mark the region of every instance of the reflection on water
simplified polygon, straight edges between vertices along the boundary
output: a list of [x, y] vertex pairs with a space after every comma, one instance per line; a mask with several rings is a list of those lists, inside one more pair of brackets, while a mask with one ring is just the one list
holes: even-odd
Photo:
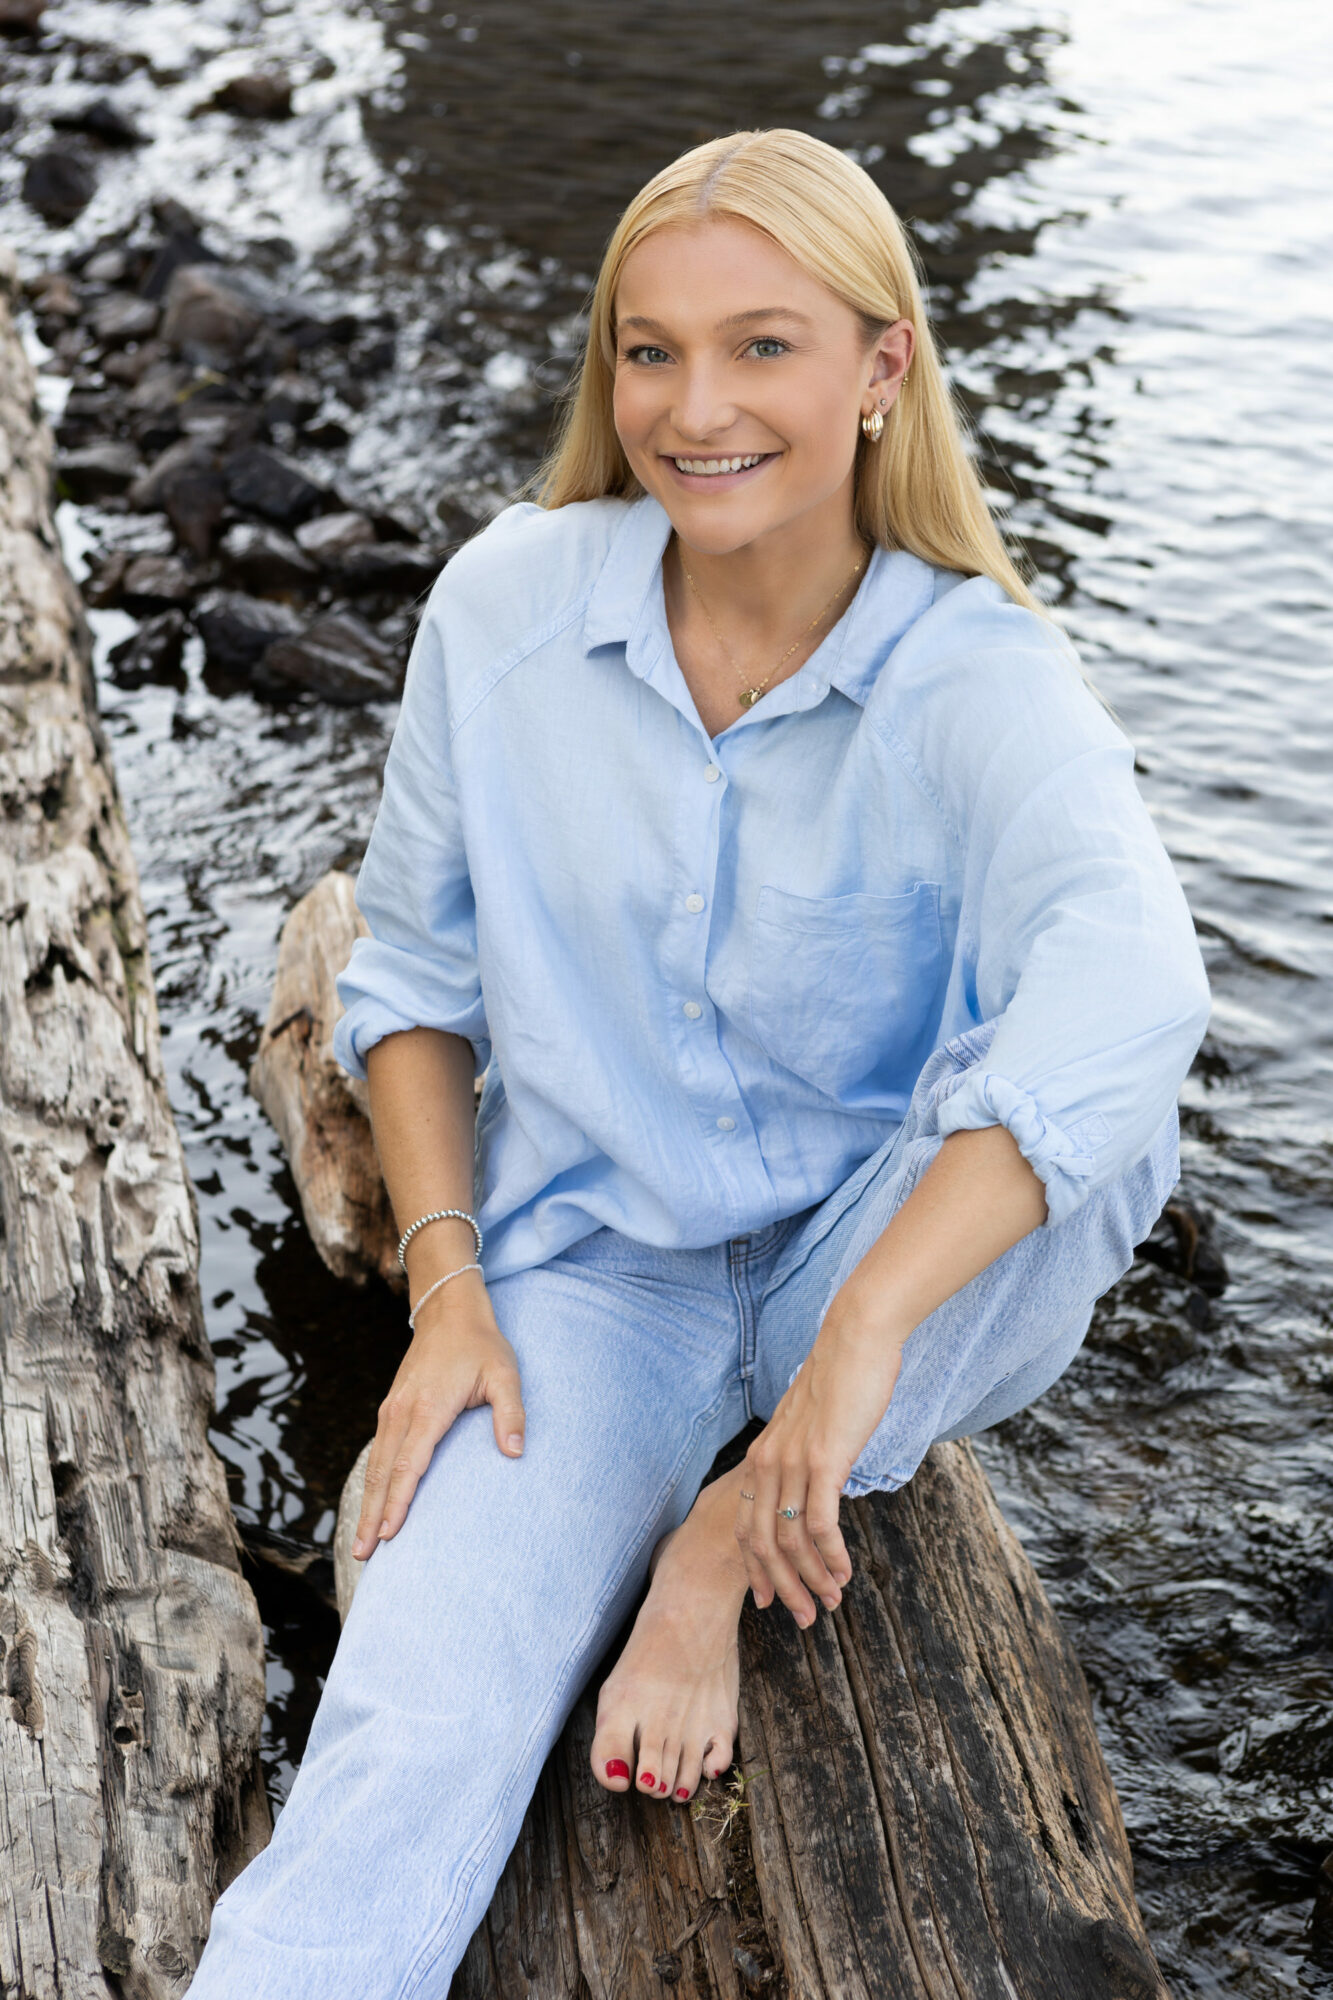
[[[1084, 1660], [1133, 1841], [1141, 1895], [1167, 1977], [1182, 1996], [1333, 1992], [1308, 1928], [1317, 1865], [1333, 1844], [1333, 1733], [1328, 1720], [1333, 1528], [1329, 1510], [1330, 1076], [1330, 726], [1326, 687], [1331, 499], [1326, 199], [1332, 146], [1316, 89], [1320, 12], [1306, 0], [1258, 11], [1233, 0], [977, 6], [680, 4], [627, 18], [605, 0], [353, 11], [327, 1], [139, 6], [53, 6], [50, 51], [14, 57], [28, 109], [11, 140], [21, 154], [56, 95], [101, 66], [155, 140], [105, 172], [95, 204], [63, 239], [14, 210], [25, 255], [97, 236], [167, 187], [235, 237], [280, 237], [329, 284], [395, 316], [395, 366], [365, 386], [350, 473], [423, 530], [457, 504], [485, 514], [533, 465], [574, 350], [588, 282], [621, 205], [654, 169], [696, 139], [750, 124], [795, 123], [855, 152], [911, 224], [952, 376], [984, 431], [984, 462], [1092, 670], [1136, 740], [1143, 789], [1175, 858], [1204, 938], [1217, 1009], [1184, 1098], [1185, 1182], [1213, 1210], [1234, 1282], [1213, 1306], [1144, 1264], [1103, 1305], [1084, 1353], [1040, 1405], [983, 1440], [983, 1456]], [[293, 1573], [330, 1536], [338, 1489], [402, 1347], [401, 1308], [336, 1286], [310, 1252], [274, 1136], [245, 1090], [285, 912], [328, 866], [354, 865], [370, 826], [393, 710], [282, 709], [210, 694], [187, 653], [187, 689], [103, 693], [144, 880], [174, 1101], [201, 1196], [206, 1307], [219, 1361], [218, 1440], [242, 1520], [280, 1562], [256, 1571], [272, 1648], [267, 1753], [276, 1798], [285, 1795], [335, 1634], [321, 1564]], [[295, 121], [253, 130], [192, 110], [209, 75], [268, 45], [299, 81]], [[98, 523], [63, 510], [72, 553]], [[128, 621], [98, 618], [102, 653]]]

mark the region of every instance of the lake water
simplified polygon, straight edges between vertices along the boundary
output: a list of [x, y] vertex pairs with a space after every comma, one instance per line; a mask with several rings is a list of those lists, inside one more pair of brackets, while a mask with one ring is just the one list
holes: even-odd
[[[49, 11], [44, 46], [15, 54], [3, 96], [23, 103], [0, 174], [7, 193], [47, 111], [97, 77], [138, 117], [150, 144], [106, 162], [94, 203], [63, 233], [13, 204], [4, 223], [29, 267], [130, 220], [150, 194], [173, 193], [211, 221], [217, 248], [281, 236], [299, 274], [397, 320], [394, 366], [366, 384], [348, 467], [359, 488], [429, 532], [441, 501], [485, 514], [532, 468], [579, 337], [579, 313], [606, 237], [625, 201], [659, 165], [698, 139], [742, 125], [797, 124], [855, 153], [910, 223], [926, 264], [931, 309], [952, 374], [982, 430], [987, 468], [1084, 658], [1137, 744], [1143, 790], [1178, 867], [1207, 952], [1216, 1012], [1183, 1098], [1184, 1187], [1214, 1218], [1232, 1284], [1209, 1309], [1180, 1281], [1142, 1263], [1103, 1304], [1082, 1355], [1038, 1406], [980, 1441], [983, 1460], [1083, 1660], [1132, 1839], [1141, 1901], [1167, 1980], [1180, 1996], [1333, 1994], [1333, 1952], [1309, 1931], [1317, 1868], [1333, 1844], [1330, 1266], [1333, 1262], [1333, 849], [1329, 644], [1333, 534], [1333, 133], [1327, 12], [1311, 0], [980, 6], [689, 1], [630, 15], [609, 0], [496, 0], [449, 15], [433, 6], [74, 0]], [[393, 709], [277, 708], [205, 687], [195, 646], [184, 689], [101, 686], [147, 902], [172, 1096], [201, 1200], [204, 1298], [218, 1362], [217, 1440], [247, 1532], [279, 1554], [328, 1548], [338, 1493], [401, 1348], [401, 1309], [335, 1286], [310, 1251], [279, 1148], [246, 1088], [286, 912], [328, 867], [355, 867], [373, 816]], [[275, 1802], [286, 1794], [337, 1629], [315, 1586], [260, 1565], [271, 1693], [265, 1748]], [[191, 110], [249, 51], [283, 58], [299, 84], [294, 120], [254, 126]], [[66, 505], [61, 529], [76, 564], [99, 521]], [[99, 661], [130, 621], [98, 614]]]

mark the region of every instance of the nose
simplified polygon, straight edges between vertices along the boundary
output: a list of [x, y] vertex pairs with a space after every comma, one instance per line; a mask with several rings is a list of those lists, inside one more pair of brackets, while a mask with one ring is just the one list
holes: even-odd
[[669, 414], [676, 435], [684, 442], [703, 444], [716, 439], [734, 426], [737, 414], [737, 406], [714, 370], [705, 364], [683, 366], [674, 384], [675, 394]]

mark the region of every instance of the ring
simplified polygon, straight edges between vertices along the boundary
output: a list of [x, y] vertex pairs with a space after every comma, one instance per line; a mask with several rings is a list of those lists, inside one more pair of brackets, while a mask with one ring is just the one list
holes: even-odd
[[749, 1501], [754, 1501], [755, 1495], [740, 1488], [739, 1493], [739, 1498]]
[[803, 1510], [797, 1507], [783, 1507], [777, 1509], [778, 1514], [784, 1518], [791, 1520], [796, 1518]]

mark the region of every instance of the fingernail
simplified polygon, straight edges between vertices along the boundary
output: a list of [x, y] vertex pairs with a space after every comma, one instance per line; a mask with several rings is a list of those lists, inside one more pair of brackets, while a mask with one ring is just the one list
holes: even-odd
[[521, 1454], [523, 1447], [523, 1437], [521, 1433], [511, 1433], [507, 1441], [508, 1449], [513, 1452]]
[[384, 1539], [388, 1537], [389, 1531], [387, 1523], [382, 1525], [378, 1531], [377, 1539]]
[[655, 1786], [656, 1782], [655, 1775], [649, 1772], [641, 1773], [640, 1783], [646, 1786], [651, 1787]]
[[607, 1778], [623, 1778], [628, 1779], [630, 1775], [628, 1764], [624, 1759], [615, 1758], [608, 1761], [605, 1767]]
[[681, 1786], [676, 1789], [676, 1797], [680, 1799], [687, 1799], [689, 1796], [688, 1788]]
[[354, 1541], [353, 1548], [353, 1553], [355, 1558], [362, 1559], [366, 1545], [363, 1538], [359, 1537]]

